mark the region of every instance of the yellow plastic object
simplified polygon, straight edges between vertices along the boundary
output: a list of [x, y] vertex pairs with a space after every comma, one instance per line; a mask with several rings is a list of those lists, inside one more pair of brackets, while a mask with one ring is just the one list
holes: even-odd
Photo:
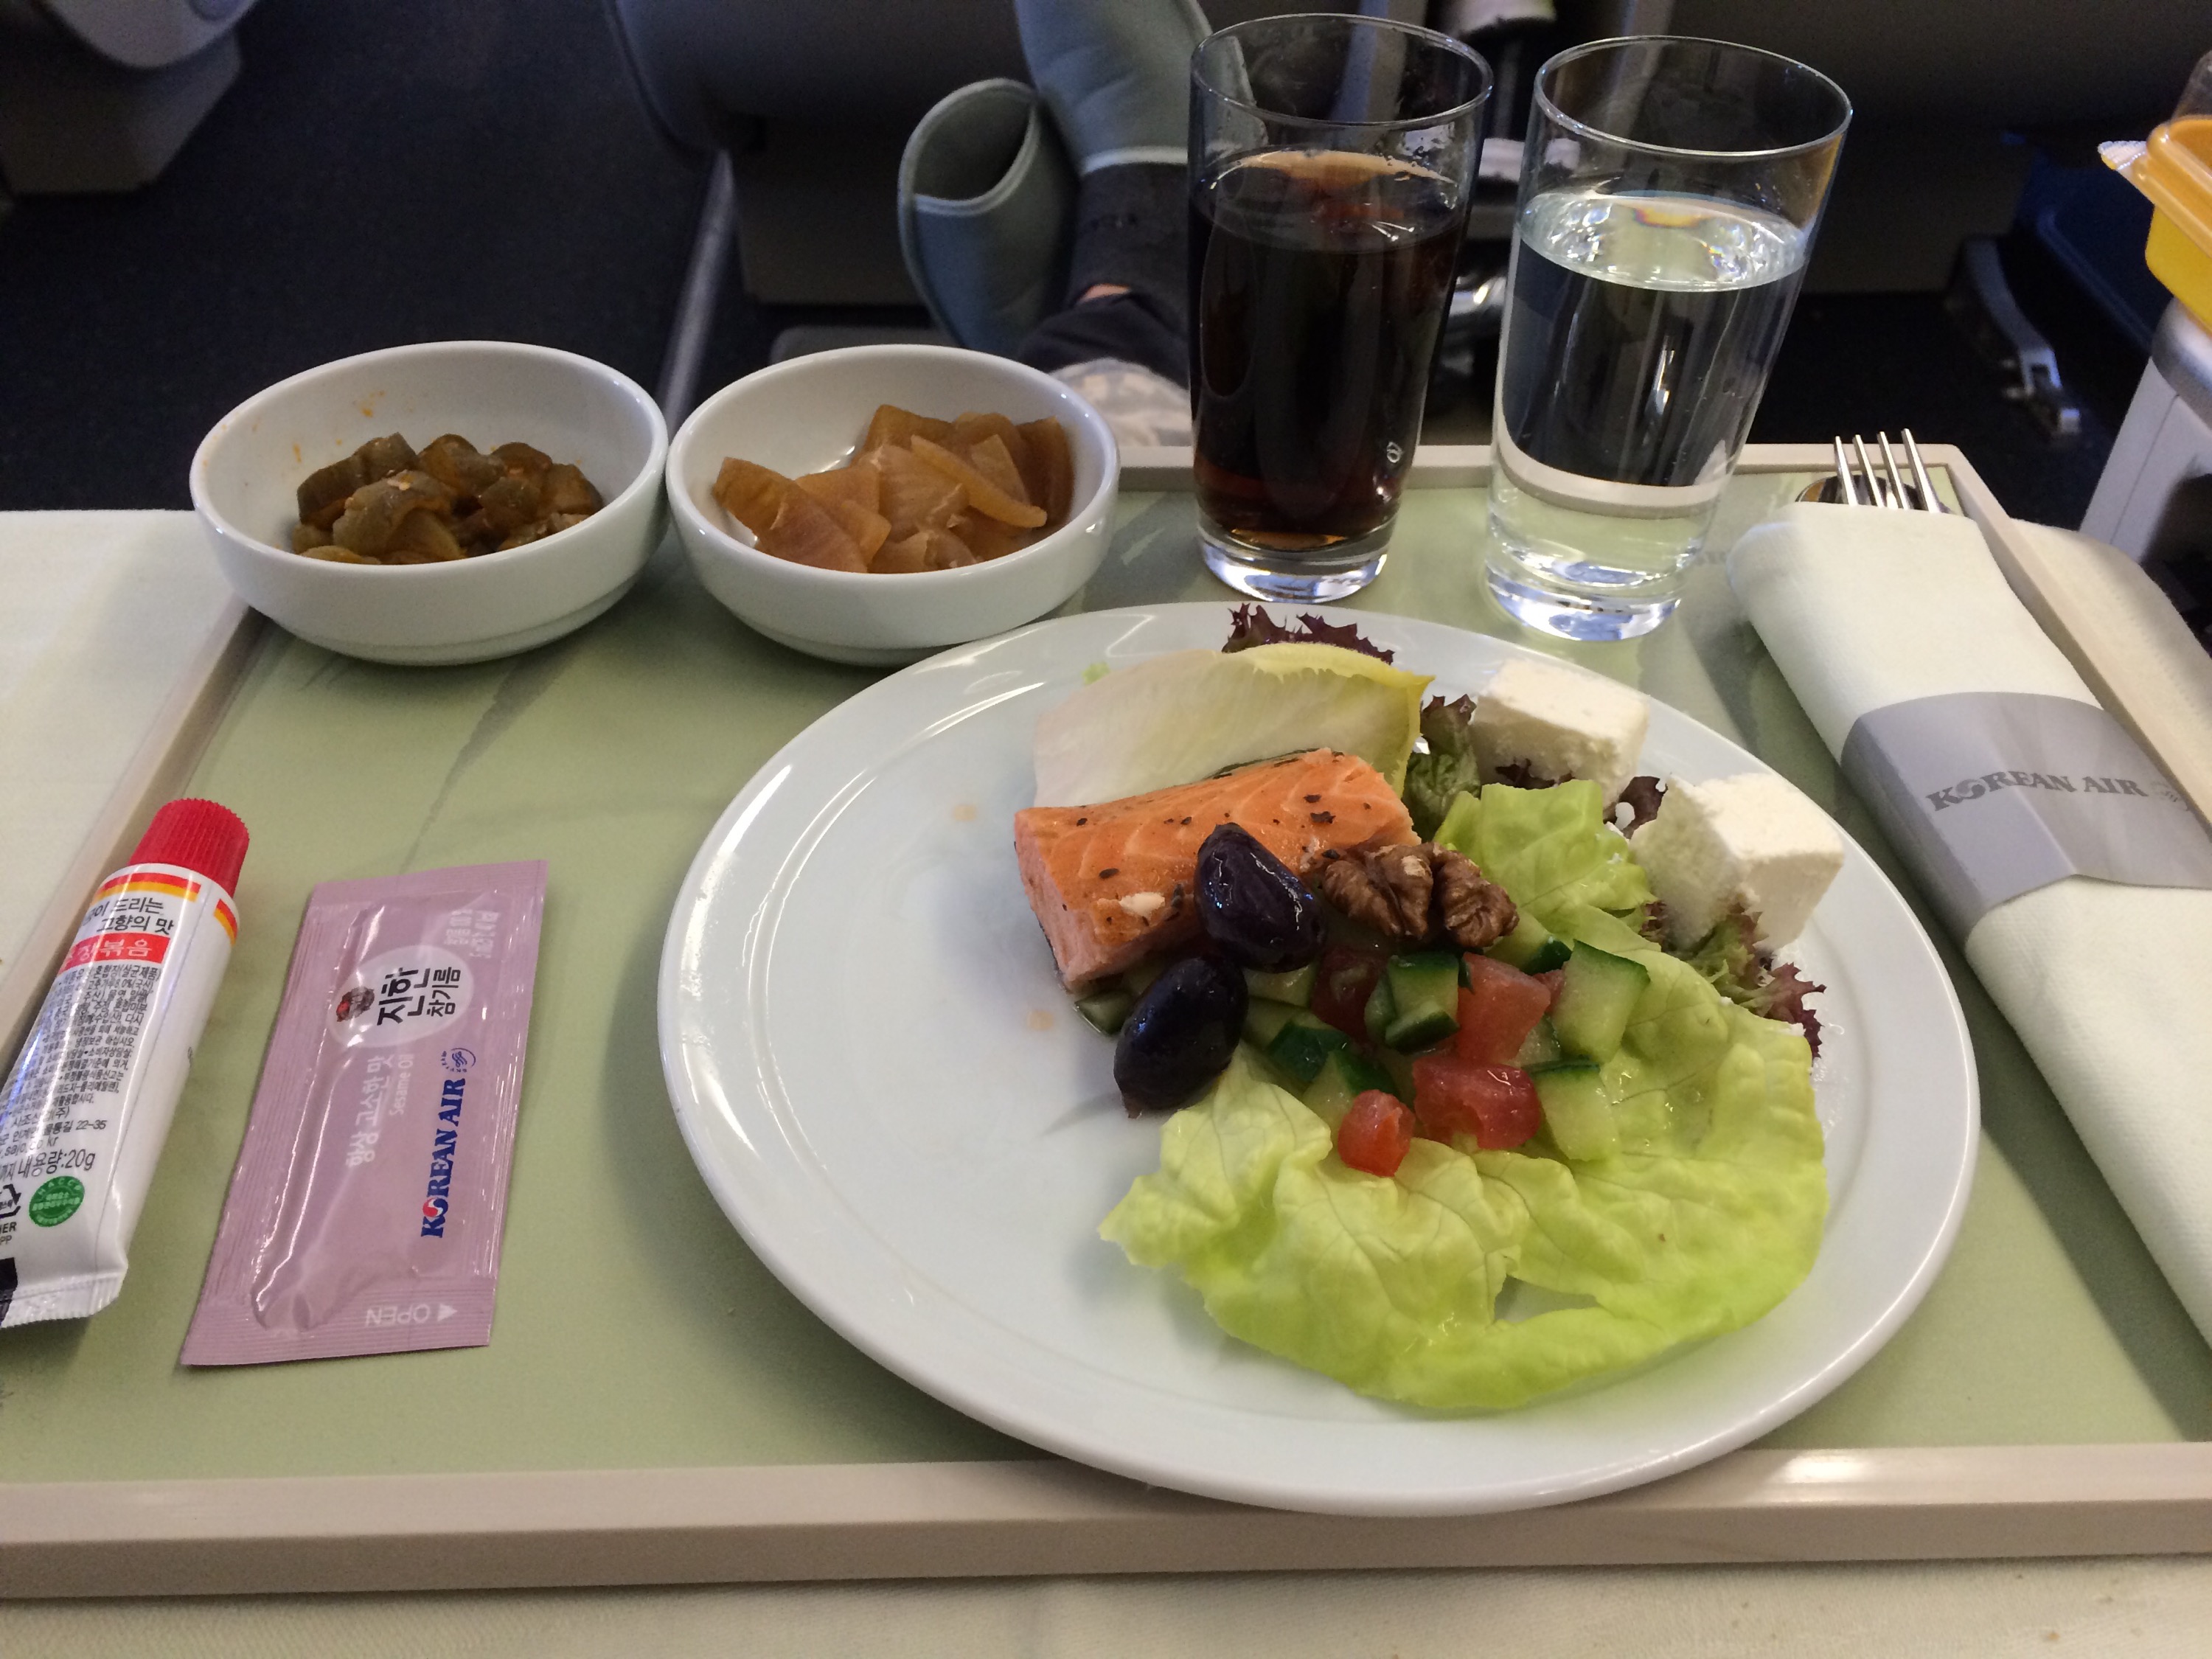
[[2154, 130], [2142, 154], [2122, 170], [2152, 202], [2154, 210], [2145, 255], [2148, 268], [2202, 325], [2212, 329], [2212, 116], [2196, 115], [2176, 118]]

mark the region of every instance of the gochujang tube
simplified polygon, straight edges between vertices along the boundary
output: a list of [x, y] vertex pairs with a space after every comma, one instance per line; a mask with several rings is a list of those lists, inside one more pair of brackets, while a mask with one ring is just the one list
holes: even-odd
[[245, 824], [214, 801], [180, 799], [159, 810], [127, 864], [97, 889], [0, 1097], [0, 1327], [92, 1316], [116, 1299], [127, 1268], [127, 1251], [196, 1047], [228, 963], [239, 922], [233, 895], [249, 841]]

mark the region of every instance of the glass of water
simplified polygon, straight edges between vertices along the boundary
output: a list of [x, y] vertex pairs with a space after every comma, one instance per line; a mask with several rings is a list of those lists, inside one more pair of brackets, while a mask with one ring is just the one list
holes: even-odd
[[1487, 578], [1498, 603], [1521, 622], [1567, 638], [1613, 641], [1650, 632], [1669, 616], [1739, 454], [1789, 319], [1851, 110], [1845, 94], [1824, 75], [1779, 55], [1710, 40], [1644, 37], [1598, 42], [1559, 53], [1538, 71], [1525, 149], [1496, 395]]

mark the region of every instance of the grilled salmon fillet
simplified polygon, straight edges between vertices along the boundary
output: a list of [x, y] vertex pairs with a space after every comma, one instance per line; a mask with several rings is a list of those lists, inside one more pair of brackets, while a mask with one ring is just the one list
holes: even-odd
[[1192, 939], [1200, 930], [1193, 892], [1199, 849], [1211, 830], [1223, 823], [1238, 823], [1301, 876], [1310, 875], [1329, 849], [1346, 850], [1382, 834], [1398, 842], [1416, 840], [1407, 809], [1380, 774], [1363, 759], [1324, 749], [1245, 767], [1226, 775], [1090, 806], [1033, 807], [1015, 814], [1015, 846], [1024, 890], [1049, 943], [1064, 984], [1079, 989]]

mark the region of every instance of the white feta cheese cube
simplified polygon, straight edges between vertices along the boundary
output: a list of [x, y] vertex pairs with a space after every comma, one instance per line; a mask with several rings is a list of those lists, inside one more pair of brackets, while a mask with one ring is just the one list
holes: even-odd
[[1540, 659], [1516, 658], [1504, 664], [1477, 701], [1471, 721], [1473, 743], [1486, 778], [1516, 763], [1547, 782], [1583, 778], [1598, 783], [1610, 802], [1634, 775], [1648, 726], [1648, 705], [1640, 693], [1581, 670]]
[[1632, 838], [1634, 854], [1667, 910], [1670, 937], [1678, 948], [1694, 946], [1732, 909], [1739, 908], [1753, 918], [1758, 944], [1777, 947], [1796, 938], [1843, 864], [1842, 840], [1828, 817], [1796, 787], [1772, 774], [1753, 774], [1697, 784], [1670, 779], [1658, 814]]

